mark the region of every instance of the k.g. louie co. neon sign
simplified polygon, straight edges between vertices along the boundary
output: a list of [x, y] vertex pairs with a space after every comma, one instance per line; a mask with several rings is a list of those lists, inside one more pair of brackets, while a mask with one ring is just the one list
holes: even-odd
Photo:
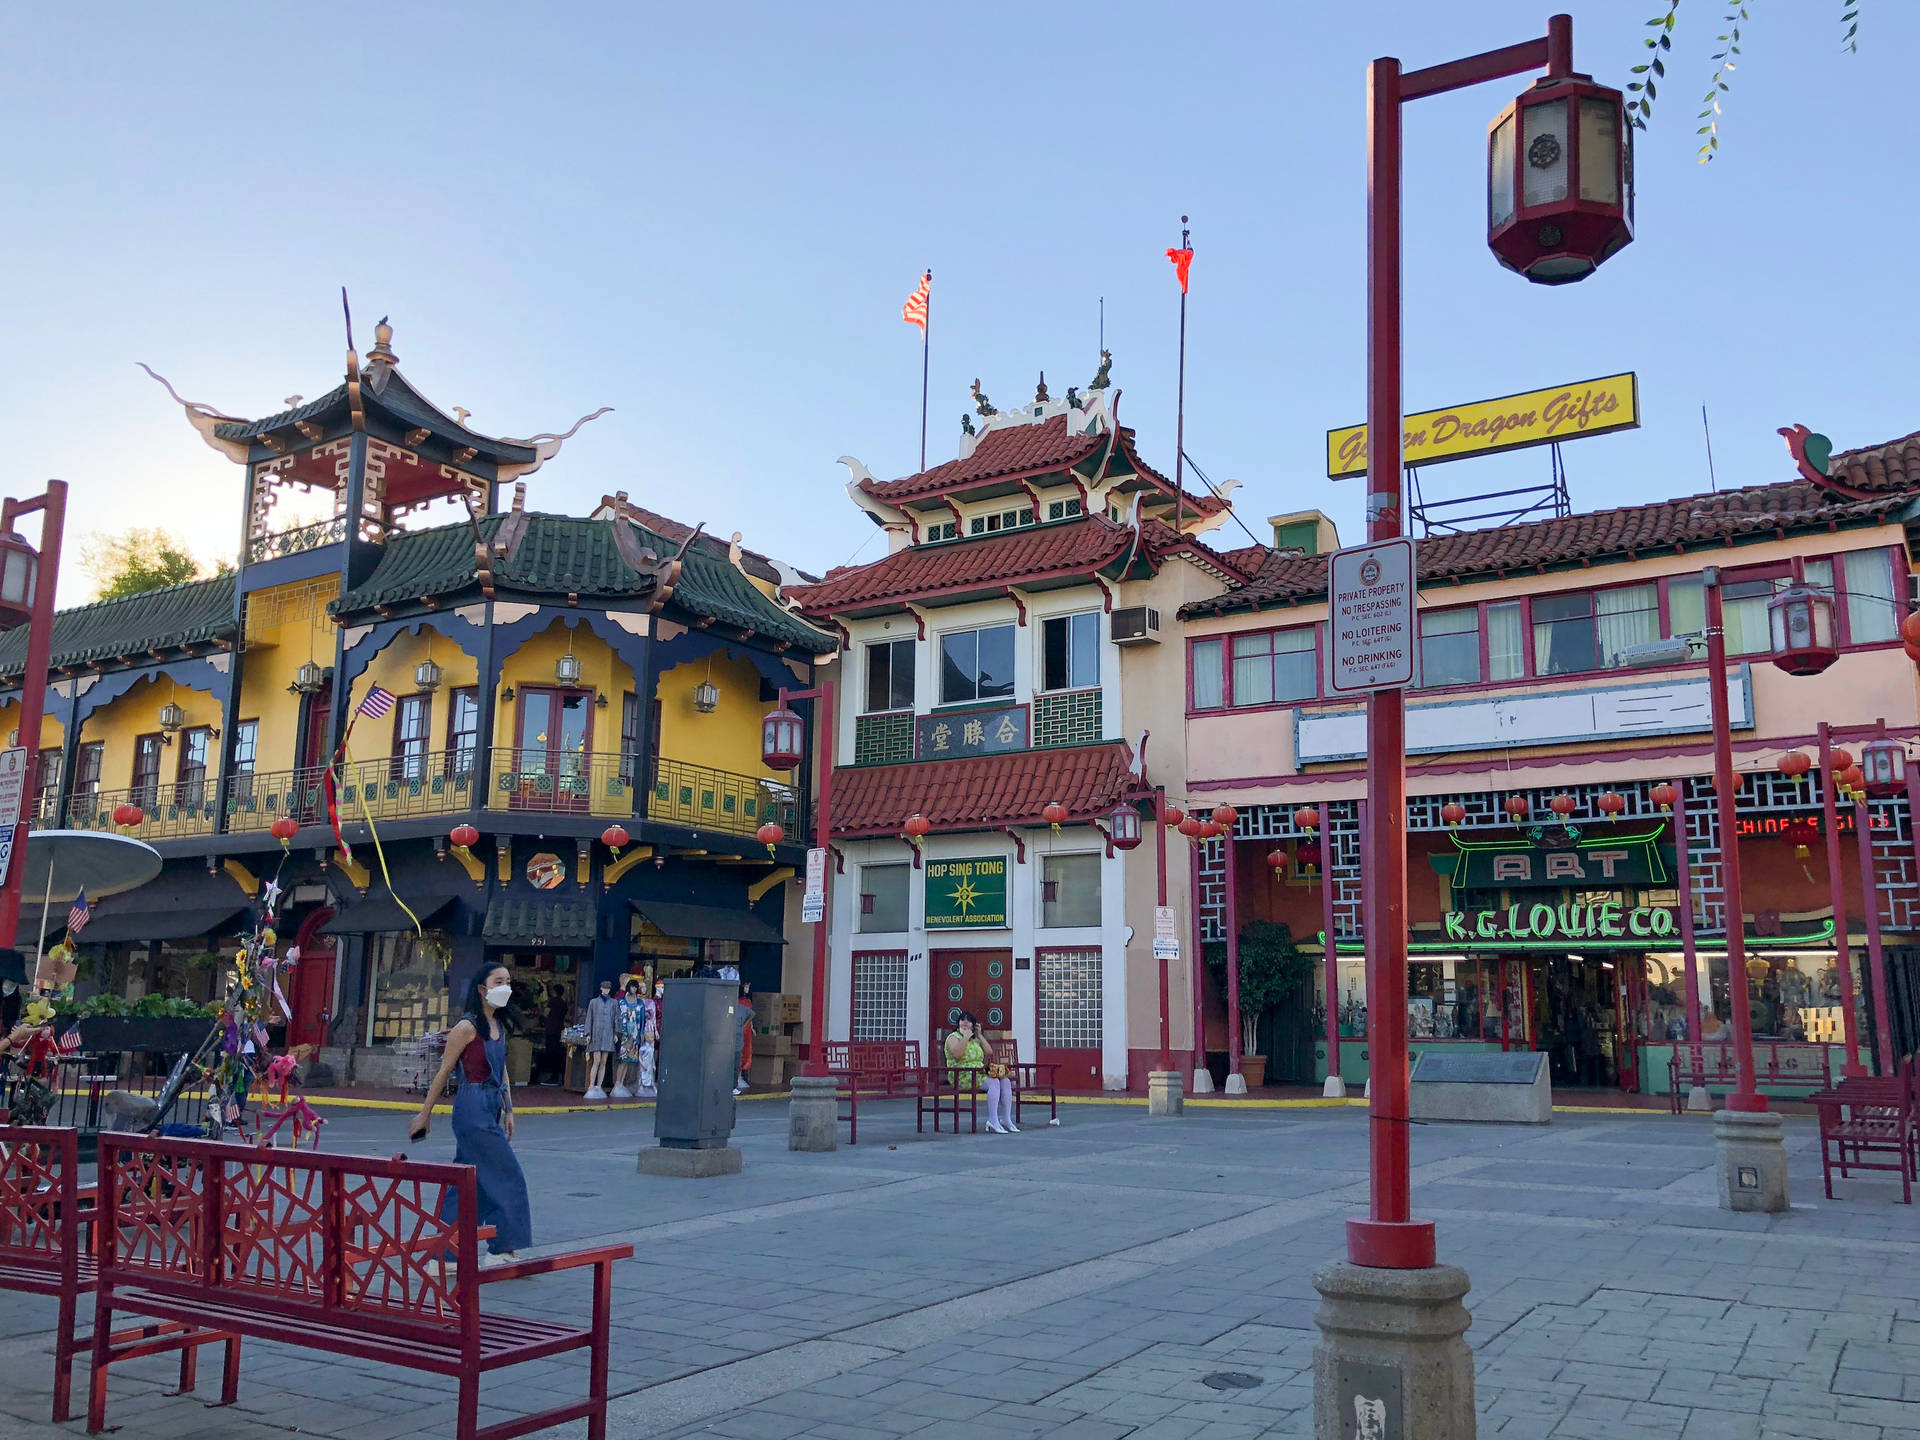
[[1612, 902], [1552, 905], [1545, 902], [1510, 906], [1504, 911], [1449, 912], [1444, 918], [1447, 940], [1466, 943], [1532, 941], [1664, 939], [1677, 935], [1677, 910], [1665, 907], [1628, 907]]

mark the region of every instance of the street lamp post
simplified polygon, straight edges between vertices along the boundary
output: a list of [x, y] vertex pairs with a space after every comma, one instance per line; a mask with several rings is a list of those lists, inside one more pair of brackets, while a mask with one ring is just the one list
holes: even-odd
[[[22, 813], [14, 828], [12, 857], [0, 893], [0, 945], [13, 947], [17, 937], [29, 812], [33, 797], [51, 646], [57, 576], [63, 534], [67, 484], [58, 479], [49, 481], [45, 493], [22, 502], [8, 497], [0, 507], [0, 537], [7, 549], [4, 578], [0, 580], [0, 615], [18, 622], [23, 613], [30, 630], [21, 682], [20, 745], [26, 750]], [[42, 516], [41, 544], [36, 556], [13, 531], [18, 518], [38, 511]]]
[[1842, 1061], [1843, 1078], [1859, 1078], [1866, 1073], [1859, 1060], [1858, 1020], [1840, 842], [1832, 740], [1829, 724], [1823, 721], [1818, 725], [1825, 847], [1833, 918], [1845, 1054]]
[[834, 766], [835, 686], [829, 678], [810, 690], [779, 690], [777, 708], [763, 719], [763, 762], [774, 768], [792, 770], [804, 759], [804, 749], [799, 743], [799, 717], [790, 710], [789, 701], [811, 700], [816, 703], [816, 747], [818, 780], [814, 802], [814, 846], [828, 858], [822, 870], [822, 915], [813, 928], [813, 960], [807, 1061], [802, 1073], [813, 1078], [826, 1075], [826, 1043], [831, 861], [830, 841], [831, 785]]
[[[1324, 1336], [1315, 1363], [1316, 1435], [1326, 1440], [1348, 1433], [1358, 1410], [1383, 1416], [1384, 1431], [1444, 1440], [1475, 1434], [1471, 1353], [1465, 1342], [1467, 1275], [1456, 1267], [1435, 1265], [1434, 1225], [1411, 1218], [1407, 1004], [1405, 709], [1400, 689], [1372, 691], [1367, 702], [1367, 838], [1364, 894], [1371, 1074], [1369, 1214], [1348, 1222], [1348, 1262], [1328, 1266], [1314, 1277], [1324, 1302], [1316, 1318]], [[1554, 15], [1543, 38], [1404, 74], [1396, 58], [1380, 58], [1369, 66], [1367, 520], [1370, 543], [1402, 535], [1403, 443], [1401, 219], [1402, 199], [1401, 108], [1405, 102], [1543, 68], [1548, 73], [1497, 119], [1489, 134], [1488, 239], [1500, 262], [1543, 284], [1580, 280], [1631, 239], [1630, 136], [1618, 94], [1573, 74], [1570, 16]]]

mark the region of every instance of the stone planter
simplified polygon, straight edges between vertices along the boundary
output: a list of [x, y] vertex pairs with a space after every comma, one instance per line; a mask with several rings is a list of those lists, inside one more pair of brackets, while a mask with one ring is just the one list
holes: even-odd
[[1267, 1057], [1259, 1055], [1243, 1055], [1240, 1066], [1240, 1071], [1249, 1089], [1259, 1088], [1264, 1084], [1267, 1061]]

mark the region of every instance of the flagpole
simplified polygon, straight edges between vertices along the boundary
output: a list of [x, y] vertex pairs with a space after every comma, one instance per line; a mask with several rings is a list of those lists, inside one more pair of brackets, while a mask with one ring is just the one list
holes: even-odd
[[931, 272], [929, 268], [925, 273], [927, 284], [927, 295], [926, 314], [922, 325], [923, 333], [923, 385], [920, 436], [920, 469], [923, 473], [926, 468], [926, 440], [928, 401], [928, 380], [930, 348], [931, 296]]
[[[1183, 278], [1180, 306], [1176, 434], [1176, 532], [1183, 531], [1184, 492], [1183, 477], [1184, 449], [1184, 380], [1186, 337], [1187, 288]], [[1188, 216], [1182, 215], [1182, 251], [1190, 250]]]

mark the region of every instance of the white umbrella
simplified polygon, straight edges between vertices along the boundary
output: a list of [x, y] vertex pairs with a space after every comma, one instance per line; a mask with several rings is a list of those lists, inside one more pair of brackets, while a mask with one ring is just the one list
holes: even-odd
[[151, 844], [127, 836], [87, 830], [51, 830], [31, 832], [23, 853], [16, 858], [22, 865], [22, 893], [40, 889], [43, 897], [35, 956], [36, 975], [44, 945], [48, 911], [55, 900], [72, 901], [84, 890], [92, 898], [121, 893], [147, 883], [160, 873], [163, 860]]

